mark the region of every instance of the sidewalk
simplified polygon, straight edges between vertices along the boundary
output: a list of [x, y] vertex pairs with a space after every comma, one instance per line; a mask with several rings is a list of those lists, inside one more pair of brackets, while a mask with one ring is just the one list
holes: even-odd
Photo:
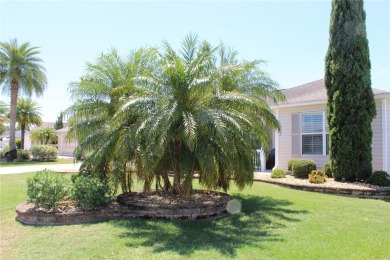
[[0, 174], [14, 174], [27, 172], [31, 172], [40, 171], [46, 169], [61, 172], [78, 172], [79, 169], [81, 165], [81, 163], [74, 163], [70, 164], [64, 164], [44, 165], [23, 166], [7, 167], [1, 167], [0, 170]]

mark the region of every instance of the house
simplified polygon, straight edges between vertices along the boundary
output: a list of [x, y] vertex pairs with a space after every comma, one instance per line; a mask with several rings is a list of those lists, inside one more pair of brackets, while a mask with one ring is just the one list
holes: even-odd
[[[279, 104], [270, 106], [281, 125], [281, 131], [272, 134], [273, 146], [275, 149], [275, 166], [287, 171], [287, 165], [290, 160], [295, 159], [310, 159], [316, 162], [317, 168], [322, 169], [324, 163], [330, 160], [328, 146], [329, 136], [325, 114], [327, 99], [327, 94], [323, 79], [288, 89], [282, 91], [286, 98], [286, 102]], [[373, 170], [379, 170], [390, 171], [390, 92], [381, 90], [373, 89], [376, 105], [377, 114], [372, 123], [373, 136], [372, 143], [372, 154], [373, 158], [372, 162]]]
[[57, 130], [58, 138], [58, 155], [61, 156], [73, 156], [74, 154], [74, 152], [77, 146], [78, 145], [76, 141], [70, 141], [66, 139], [66, 136], [68, 132], [69, 128], [67, 126], [65, 127]]

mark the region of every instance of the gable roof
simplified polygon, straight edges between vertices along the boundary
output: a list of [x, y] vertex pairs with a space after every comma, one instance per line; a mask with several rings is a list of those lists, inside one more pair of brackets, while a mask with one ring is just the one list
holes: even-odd
[[[327, 93], [324, 82], [324, 78], [319, 80], [315, 81], [298, 86], [288, 89], [281, 90], [284, 95], [285, 95], [287, 104], [303, 103], [308, 102], [322, 102], [320, 101], [326, 102], [327, 98]], [[383, 90], [373, 89], [373, 92], [377, 99], [378, 95], [384, 94], [390, 96], [390, 92], [385, 91]]]

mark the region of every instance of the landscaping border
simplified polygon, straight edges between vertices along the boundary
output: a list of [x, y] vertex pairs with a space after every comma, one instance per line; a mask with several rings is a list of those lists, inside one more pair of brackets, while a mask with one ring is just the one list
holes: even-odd
[[338, 195], [342, 196], [363, 198], [382, 199], [390, 199], [390, 188], [373, 189], [375, 188], [347, 188], [323, 186], [318, 186], [321, 184], [305, 184], [289, 183], [280, 181], [276, 179], [257, 178], [256, 181], [279, 185], [280, 186], [299, 190], [329, 194]]
[[141, 202], [132, 202], [124, 205], [114, 201], [109, 207], [93, 210], [86, 211], [80, 210], [58, 212], [54, 211], [50, 212], [41, 210], [34, 209], [33, 205], [27, 202], [19, 204], [16, 208], [17, 215], [16, 220], [27, 225], [62, 225], [79, 224], [117, 219], [146, 219], [169, 220], [188, 220], [215, 219], [223, 216], [227, 214], [227, 205], [231, 198], [228, 194], [217, 192], [213, 193], [222, 195], [221, 198], [215, 201], [206, 203], [198, 202], [200, 203], [184, 204], [184, 206], [179, 204], [173, 205], [149, 204]]

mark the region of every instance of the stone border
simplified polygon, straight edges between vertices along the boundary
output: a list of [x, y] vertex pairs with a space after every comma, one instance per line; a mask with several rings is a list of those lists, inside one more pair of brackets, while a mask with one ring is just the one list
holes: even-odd
[[32, 205], [26, 202], [19, 204], [16, 208], [17, 215], [16, 220], [27, 225], [62, 225], [79, 224], [117, 219], [146, 219], [169, 220], [188, 220], [215, 219], [224, 216], [227, 212], [227, 205], [231, 198], [228, 194], [216, 192], [214, 193], [223, 195], [219, 200], [213, 203], [201, 203], [188, 205], [180, 208], [176, 205], [163, 205], [140, 203], [132, 203], [125, 206], [114, 201], [109, 207], [95, 210], [86, 211], [78, 210], [66, 212], [51, 212], [35, 210]]
[[329, 194], [344, 196], [353, 197], [363, 198], [382, 199], [390, 199], [390, 189], [385, 188], [381, 189], [363, 188], [358, 189], [350, 188], [346, 188], [323, 186], [313, 186], [319, 184], [302, 184], [281, 182], [277, 180], [261, 178], [255, 180], [258, 181], [278, 185], [280, 186], [299, 190], [315, 192]]

